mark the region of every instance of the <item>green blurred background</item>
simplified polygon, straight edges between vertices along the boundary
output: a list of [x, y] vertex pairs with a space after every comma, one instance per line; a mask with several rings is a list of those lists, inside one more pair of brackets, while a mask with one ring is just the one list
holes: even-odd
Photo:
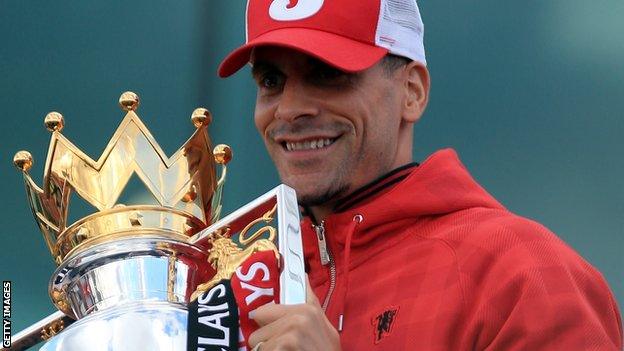
[[[482, 1], [438, 0], [419, 3], [426, 27], [426, 45], [433, 86], [430, 105], [422, 121], [416, 126], [415, 159], [420, 160], [442, 147], [454, 147], [476, 179], [509, 209], [544, 223], [605, 274], [622, 307], [624, 300], [624, 140], [624, 0]], [[235, 152], [226, 189], [226, 214], [280, 183], [252, 123], [255, 91], [247, 68], [232, 78], [220, 81], [215, 74], [220, 59], [244, 40], [244, 1], [151, 0], [129, 1], [38, 1], [0, 0], [0, 112], [3, 122], [0, 131], [0, 188], [2, 212], [0, 219], [0, 279], [13, 281], [13, 329], [14, 333], [54, 311], [47, 295], [47, 283], [55, 267], [28, 208], [21, 175], [10, 164], [15, 151], [28, 148], [36, 159], [32, 174], [39, 183], [50, 137], [42, 124], [45, 113], [55, 110], [65, 114], [65, 134], [93, 158], [98, 158], [123, 115], [116, 103], [123, 90], [137, 91], [143, 102], [138, 112], [166, 152], [171, 155], [194, 130], [188, 117], [195, 107], [206, 106], [215, 116], [211, 131], [215, 143], [229, 143]]]

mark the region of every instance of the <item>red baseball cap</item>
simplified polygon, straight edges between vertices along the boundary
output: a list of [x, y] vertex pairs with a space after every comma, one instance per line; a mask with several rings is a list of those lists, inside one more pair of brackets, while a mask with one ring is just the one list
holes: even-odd
[[372, 66], [388, 53], [406, 57], [426, 65], [423, 41], [424, 28], [416, 0], [248, 0], [246, 22], [247, 39], [246, 44], [233, 51], [223, 61], [218, 70], [219, 77], [230, 76], [249, 62], [252, 51], [256, 46], [270, 45], [291, 48], [315, 57], [343, 71], [354, 72], [363, 70]]

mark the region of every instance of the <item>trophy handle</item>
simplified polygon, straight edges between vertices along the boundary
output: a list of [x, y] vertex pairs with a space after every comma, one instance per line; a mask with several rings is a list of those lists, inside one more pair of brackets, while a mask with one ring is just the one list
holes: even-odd
[[239, 232], [255, 219], [260, 218], [275, 207], [277, 212], [277, 244], [281, 256], [280, 289], [280, 304], [300, 304], [306, 302], [306, 283], [299, 214], [299, 208], [297, 202], [295, 190], [286, 185], [282, 184], [235, 211], [214, 224], [191, 237], [188, 241], [192, 244], [206, 249], [210, 248], [211, 234], [222, 228], [228, 227], [233, 232]]
[[12, 338], [11, 346], [8, 348], [3, 348], [0, 350], [5, 350], [18, 351], [25, 350], [52, 337], [76, 321], [59, 310], [16, 334]]

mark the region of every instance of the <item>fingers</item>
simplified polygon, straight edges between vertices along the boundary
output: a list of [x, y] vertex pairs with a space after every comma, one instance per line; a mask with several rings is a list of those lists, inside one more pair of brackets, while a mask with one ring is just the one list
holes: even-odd
[[253, 348], [260, 344], [260, 351], [278, 350], [340, 350], [340, 342], [338, 333], [325, 316], [318, 300], [312, 289], [306, 276], [306, 304], [290, 305], [268, 304], [255, 310], [250, 316], [260, 327], [250, 335], [247, 341], [249, 346]]
[[275, 339], [275, 337], [279, 337], [279, 332], [282, 328], [284, 323], [284, 319], [280, 319], [282, 320], [277, 320], [272, 323], [263, 326], [254, 332], [249, 336], [248, 343], [250, 347], [256, 347], [259, 343], [263, 343], [264, 348], [268, 348], [270, 345], [271, 339]]
[[266, 304], [253, 311], [253, 313], [250, 313], [250, 317], [261, 327], [269, 324], [276, 320], [294, 312], [292, 308], [298, 305], [286, 305], [270, 304]]
[[314, 340], [323, 338], [313, 334], [322, 331], [323, 320], [317, 312], [318, 308], [305, 304], [300, 305], [282, 306], [276, 305], [259, 308], [256, 312], [254, 320], [260, 325], [260, 328], [251, 334], [248, 340], [249, 345], [253, 347], [259, 343], [264, 342], [262, 347], [270, 350], [272, 345], [279, 345], [281, 349], [288, 349], [299, 350], [303, 348], [302, 345], [315, 345], [319, 342], [314, 342]]
[[260, 351], [260, 346], [263, 344], [265, 344], [261, 341], [256, 344], [255, 344], [251, 350], [252, 351]]
[[[270, 323], [290, 313], [297, 313], [297, 310], [301, 308], [295, 306], [305, 306], [303, 305], [282, 305], [270, 303], [262, 306], [251, 313], [250, 318], [254, 319], [259, 326], [261, 327]], [[319, 309], [321, 308], [319, 301], [312, 289], [306, 273], [306, 303]]]

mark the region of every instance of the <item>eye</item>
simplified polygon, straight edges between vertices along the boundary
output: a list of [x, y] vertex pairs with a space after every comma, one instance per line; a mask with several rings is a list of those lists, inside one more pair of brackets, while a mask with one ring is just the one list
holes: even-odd
[[279, 78], [277, 74], [266, 74], [260, 79], [259, 84], [261, 87], [265, 88], [269, 88], [269, 89], [277, 87], [279, 83]]
[[280, 71], [271, 69], [272, 70], [265, 70], [254, 74], [255, 81], [260, 91], [269, 92], [273, 92], [279, 90], [283, 86], [284, 82], [284, 75]]

